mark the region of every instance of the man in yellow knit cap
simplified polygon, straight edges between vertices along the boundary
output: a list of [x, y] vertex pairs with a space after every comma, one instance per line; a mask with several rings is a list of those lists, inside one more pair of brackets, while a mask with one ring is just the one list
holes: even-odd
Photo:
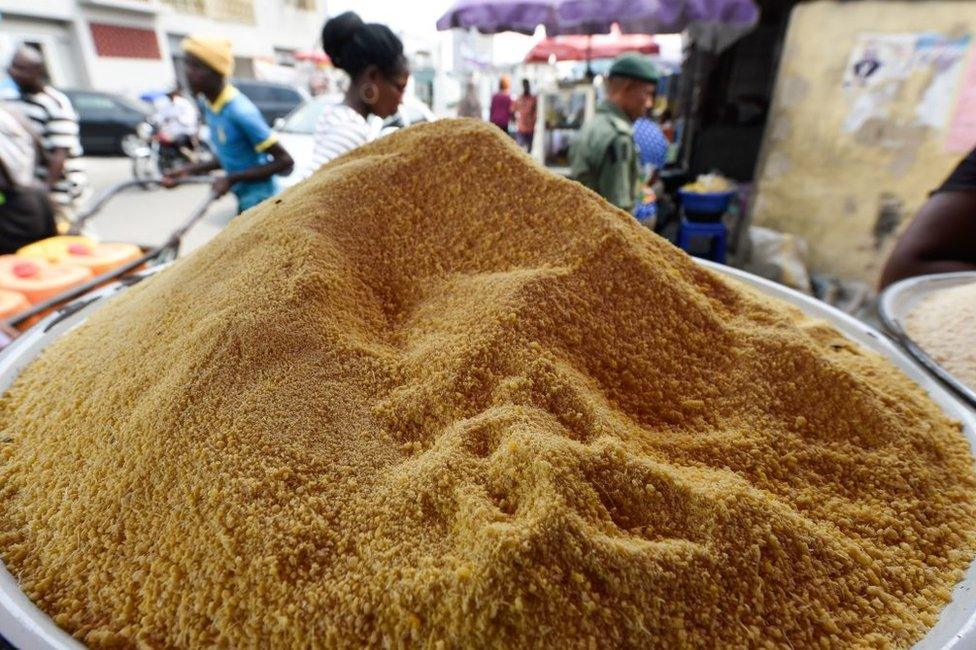
[[185, 74], [192, 93], [202, 97], [202, 110], [211, 134], [211, 140], [218, 160], [189, 165], [167, 176], [163, 183], [170, 186], [175, 178], [223, 169], [227, 174], [215, 177], [212, 187], [217, 196], [232, 190], [238, 200], [238, 211], [242, 212], [279, 192], [279, 187], [274, 175], [288, 172], [293, 166], [293, 159], [278, 142], [277, 138], [252, 102], [226, 80], [233, 70], [233, 57], [231, 43], [224, 38], [194, 35], [183, 39], [182, 46], [185, 56]]

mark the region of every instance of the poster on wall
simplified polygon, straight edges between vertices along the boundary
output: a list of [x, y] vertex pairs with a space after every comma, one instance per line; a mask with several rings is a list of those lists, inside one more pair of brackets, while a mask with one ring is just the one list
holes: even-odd
[[[873, 120], [885, 122], [897, 127], [916, 127], [943, 130], [947, 127], [971, 45], [971, 37], [967, 35], [951, 37], [933, 33], [861, 33], [857, 37], [845, 70], [843, 84], [850, 106], [843, 124], [844, 133], [856, 133]], [[895, 149], [902, 144], [896, 137], [882, 139]]]
[[910, 60], [915, 46], [916, 36], [912, 34], [893, 34], [863, 33], [858, 36], [846, 67], [843, 85], [847, 89], [877, 88], [892, 80], [900, 80], [906, 77], [910, 68]]

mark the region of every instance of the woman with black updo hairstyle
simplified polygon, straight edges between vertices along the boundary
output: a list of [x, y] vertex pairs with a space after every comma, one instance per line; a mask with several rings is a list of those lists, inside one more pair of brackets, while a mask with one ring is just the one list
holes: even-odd
[[384, 119], [396, 113], [409, 78], [409, 69], [402, 42], [387, 26], [374, 23], [364, 23], [356, 13], [349, 11], [328, 20], [322, 30], [322, 45], [334, 65], [349, 74], [350, 84], [342, 103], [327, 108], [316, 124], [315, 141], [311, 168], [306, 175], [310, 174], [332, 159], [373, 139], [377, 130], [368, 124], [371, 114]]

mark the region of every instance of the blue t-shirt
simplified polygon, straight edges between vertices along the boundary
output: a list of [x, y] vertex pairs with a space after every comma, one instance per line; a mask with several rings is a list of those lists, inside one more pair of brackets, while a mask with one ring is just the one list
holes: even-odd
[[657, 123], [645, 117], [641, 117], [634, 123], [634, 139], [639, 151], [640, 160], [643, 165], [651, 165], [657, 169], [663, 168], [666, 162], [668, 150], [670, 144]]
[[[205, 120], [209, 128], [213, 147], [223, 169], [230, 173], [238, 172], [264, 165], [272, 159], [265, 151], [277, 142], [277, 138], [251, 100], [229, 83], [212, 104], [205, 99], [202, 103]], [[278, 193], [279, 185], [276, 177], [272, 176], [260, 181], [236, 183], [231, 189], [238, 199], [239, 211], [243, 211]]]

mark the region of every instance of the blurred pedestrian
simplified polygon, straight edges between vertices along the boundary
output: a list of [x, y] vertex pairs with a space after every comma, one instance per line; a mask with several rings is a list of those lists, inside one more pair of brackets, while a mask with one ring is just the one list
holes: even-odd
[[328, 74], [323, 70], [316, 67], [310, 73], [308, 83], [309, 92], [312, 97], [328, 94], [330, 92], [331, 84]]
[[964, 271], [976, 271], [976, 148], [958, 165], [941, 186], [934, 191], [899, 238], [886, 263], [881, 275], [880, 285], [882, 289], [899, 280], [920, 275]]
[[239, 214], [277, 193], [280, 189], [275, 174], [287, 173], [293, 166], [292, 158], [279, 142], [254, 104], [226, 80], [233, 70], [233, 56], [230, 42], [224, 38], [199, 35], [191, 35], [181, 42], [185, 58], [185, 74], [191, 92], [202, 97], [204, 117], [209, 128], [216, 159], [188, 165], [164, 176], [164, 185], [172, 187], [178, 178], [224, 169], [225, 174], [216, 176], [212, 183], [212, 190], [218, 197], [232, 191], [237, 198]]
[[660, 119], [660, 126], [663, 134], [667, 139], [669, 143], [675, 143], [677, 134], [676, 131], [676, 127], [672, 112], [669, 108], [665, 108], [662, 113]]
[[509, 133], [509, 126], [512, 119], [512, 98], [509, 92], [511, 83], [508, 75], [502, 75], [499, 80], [499, 90], [492, 96], [489, 114], [490, 121], [501, 129], [507, 134]]
[[82, 154], [79, 136], [78, 117], [70, 101], [64, 94], [47, 84], [45, 62], [39, 50], [24, 44], [16, 50], [7, 70], [14, 84], [3, 98], [29, 120], [42, 145], [42, 155], [38, 156], [35, 168], [36, 175], [51, 193], [58, 195], [61, 202], [66, 203], [78, 196], [86, 182], [83, 172], [73, 160]]
[[39, 184], [35, 176], [38, 142], [25, 118], [19, 115], [17, 110], [0, 105], [0, 254], [9, 254], [31, 243], [57, 234], [54, 209], [47, 195], [46, 187]]
[[571, 177], [598, 193], [611, 203], [627, 211], [633, 210], [640, 187], [639, 159], [634, 141], [633, 123], [647, 111], [651, 104], [657, 78], [655, 68], [647, 58], [630, 52], [617, 58], [609, 68], [607, 82], [607, 98], [598, 106], [595, 117], [584, 126], [570, 151]]
[[350, 84], [342, 103], [329, 107], [319, 118], [316, 126], [311, 167], [303, 171], [303, 176], [308, 176], [329, 161], [376, 138], [376, 130], [368, 122], [371, 115], [384, 119], [395, 114], [398, 110], [409, 79], [409, 68], [400, 39], [385, 25], [374, 23], [364, 23], [355, 12], [349, 11], [330, 19], [324, 24], [321, 36], [324, 49], [335, 66], [348, 73]]
[[483, 108], [479, 98], [477, 86], [473, 80], [469, 79], [466, 84], [464, 94], [458, 104], [457, 112], [459, 117], [466, 117], [478, 119], [483, 119]]
[[158, 126], [162, 141], [169, 146], [180, 147], [192, 147], [199, 128], [198, 112], [192, 102], [181, 94], [179, 87], [175, 87], [158, 99], [155, 105], [156, 109], [154, 120]]
[[520, 146], [531, 153], [537, 117], [537, 97], [532, 95], [529, 79], [522, 79], [523, 93], [514, 101], [514, 112], [516, 120], [516, 138]]
[[638, 153], [644, 177], [649, 179], [665, 166], [670, 143], [664, 134], [662, 129], [654, 117], [654, 93], [656, 93], [656, 84], [650, 101], [650, 106], [644, 114], [634, 122], [634, 139], [638, 149]]
[[[634, 124], [634, 141], [637, 147], [643, 182], [641, 189], [642, 196], [635, 211], [635, 216], [641, 221], [652, 226], [656, 223], [658, 190], [662, 189], [658, 182], [660, 170], [666, 165], [670, 144], [654, 116], [654, 97], [656, 90], [656, 84], [648, 108], [644, 115], [637, 119]], [[647, 221], [653, 217], [654, 221]]]

